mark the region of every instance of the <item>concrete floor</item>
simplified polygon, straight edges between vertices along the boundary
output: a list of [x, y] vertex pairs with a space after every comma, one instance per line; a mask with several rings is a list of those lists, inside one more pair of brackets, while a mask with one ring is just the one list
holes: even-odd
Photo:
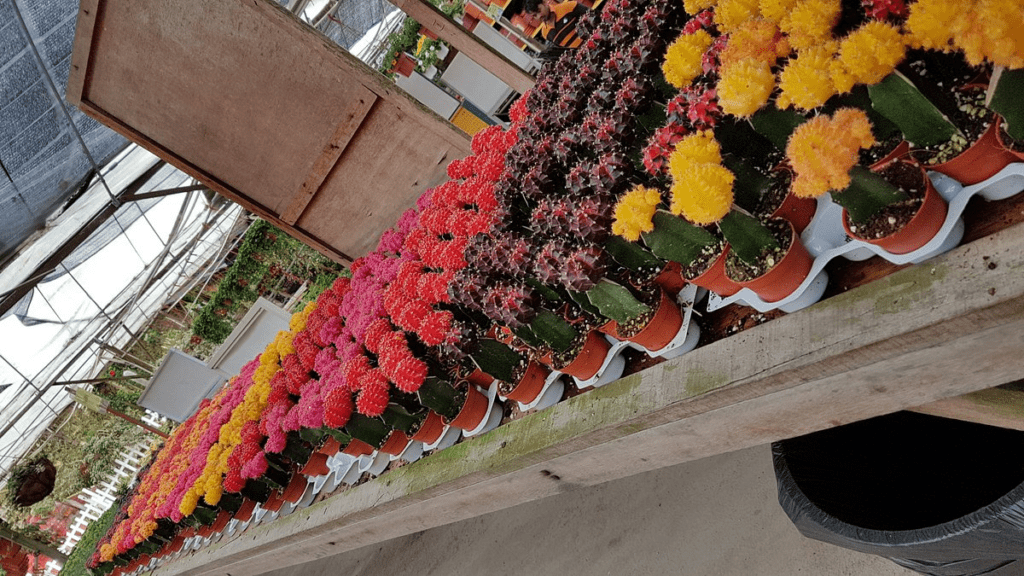
[[862, 554], [804, 538], [796, 530], [778, 504], [769, 447], [763, 446], [638, 475], [531, 503], [266, 574], [274, 576], [422, 576], [426, 575], [473, 576], [531, 575], [592, 576], [603, 574], [705, 576], [909, 576], [917, 574], [879, 557]]

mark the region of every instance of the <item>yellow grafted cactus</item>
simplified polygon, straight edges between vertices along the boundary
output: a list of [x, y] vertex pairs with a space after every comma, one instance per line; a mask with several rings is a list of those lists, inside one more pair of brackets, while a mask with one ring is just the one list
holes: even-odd
[[717, 0], [684, 0], [684, 8], [687, 14], [694, 15], [703, 10], [714, 7], [717, 3]]
[[782, 22], [799, 2], [801, 0], [759, 0], [759, 11], [762, 17], [778, 24]]
[[782, 35], [775, 23], [764, 19], [758, 18], [749, 20], [742, 25], [730, 35], [727, 45], [719, 57], [722, 66], [726, 67], [741, 60], [751, 58], [763, 61], [772, 66], [778, 58], [788, 55], [790, 51], [788, 40]]
[[659, 191], [641, 186], [637, 186], [622, 197], [616, 205], [614, 212], [614, 217], [612, 225], [612, 233], [634, 242], [640, 239], [640, 233], [652, 231], [654, 227], [652, 218], [661, 199]]
[[839, 53], [832, 66], [832, 80], [838, 92], [849, 92], [855, 84], [875, 84], [891, 73], [904, 58], [906, 47], [904, 39], [897, 27], [880, 21], [870, 21], [851, 33], [840, 42]]
[[909, 33], [909, 40], [912, 46], [920, 48], [948, 51], [951, 47], [952, 33], [955, 22], [964, 15], [965, 2], [958, 0], [920, 0], [910, 5], [910, 13], [906, 21], [905, 26]]
[[725, 113], [741, 117], [750, 116], [766, 103], [775, 85], [775, 77], [767, 63], [756, 59], [746, 59], [721, 69], [721, 78], [717, 86], [717, 93], [720, 106]]
[[759, 16], [758, 0], [719, 0], [714, 15], [714, 20], [721, 32], [728, 34], [734, 32], [747, 22]]
[[686, 135], [678, 142], [669, 157], [669, 170], [674, 179], [676, 171], [680, 170], [692, 163], [720, 163], [722, 158], [719, 144], [711, 130], [703, 130]]
[[666, 81], [677, 88], [681, 89], [685, 87], [702, 72], [702, 58], [705, 51], [711, 46], [713, 39], [707, 31], [702, 29], [690, 34], [680, 35], [667, 49], [662, 68]]
[[299, 312], [292, 315], [289, 325], [289, 330], [293, 333], [297, 333], [304, 330], [307, 321], [310, 314], [316, 309], [317, 305], [315, 301], [311, 301]]
[[670, 209], [673, 214], [681, 215], [696, 225], [705, 225], [717, 222], [729, 211], [733, 200], [732, 185], [735, 176], [721, 164], [721, 152], [720, 145], [715, 139], [712, 131], [706, 130], [687, 135], [678, 142], [675, 149], [669, 158], [669, 169], [673, 182], [671, 190], [672, 201]]
[[822, 44], [830, 39], [832, 30], [839, 18], [841, 7], [839, 0], [802, 0], [794, 5], [791, 10], [780, 23], [780, 29], [788, 35], [791, 46], [795, 49], [799, 50]]
[[670, 209], [673, 214], [680, 215], [696, 225], [708, 225], [718, 222], [728, 213], [733, 201], [732, 185], [735, 177], [729, 170], [720, 164], [702, 163], [693, 163], [680, 170], [678, 178], [674, 178], [671, 190], [672, 200]]
[[963, 16], [954, 22], [953, 31], [953, 45], [963, 51], [966, 59], [973, 65], [978, 66], [987, 61], [1013, 69], [1024, 67], [1024, 3], [1020, 0], [976, 0]]
[[820, 106], [837, 92], [831, 78], [830, 67], [836, 47], [834, 41], [824, 45], [810, 48], [798, 52], [795, 58], [790, 59], [779, 75], [779, 87], [781, 91], [777, 99], [777, 104], [780, 109], [793, 105], [801, 109], [808, 110]]
[[189, 489], [183, 496], [178, 510], [185, 516], [191, 515], [194, 511], [198, 503], [199, 496], [198, 492], [193, 489]]
[[795, 129], [787, 145], [786, 154], [795, 173], [792, 188], [795, 195], [804, 198], [816, 197], [830, 190], [843, 190], [850, 185], [849, 171], [858, 161], [860, 149], [869, 147], [875, 143], [867, 115], [859, 109], [844, 108], [836, 111], [832, 117], [825, 115], [816, 116]]

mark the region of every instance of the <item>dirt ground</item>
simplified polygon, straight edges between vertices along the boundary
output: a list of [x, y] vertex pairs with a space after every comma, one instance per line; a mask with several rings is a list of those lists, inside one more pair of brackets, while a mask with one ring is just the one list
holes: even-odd
[[804, 538], [796, 530], [778, 504], [769, 446], [763, 446], [647, 473], [553, 497], [285, 569], [265, 573], [269, 576], [414, 576], [435, 575], [456, 576], [550, 575], [555, 576], [635, 575], [723, 576], [910, 576], [916, 574], [889, 561]]

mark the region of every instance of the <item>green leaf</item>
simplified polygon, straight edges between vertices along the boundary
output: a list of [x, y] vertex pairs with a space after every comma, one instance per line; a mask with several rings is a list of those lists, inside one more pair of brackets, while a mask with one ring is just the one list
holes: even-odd
[[900, 128], [906, 140], [919, 147], [937, 145], [948, 141], [958, 130], [917, 88], [911, 81], [899, 72], [893, 72], [878, 83], [867, 87], [874, 108]]
[[602, 315], [619, 323], [623, 324], [650, 311], [650, 307], [636, 299], [628, 289], [618, 284], [603, 279], [593, 288], [588, 291], [587, 295], [590, 300], [600, 311]]
[[661, 268], [665, 262], [635, 242], [630, 242], [619, 236], [613, 235], [605, 243], [604, 247], [613, 260], [624, 267], [637, 272], [641, 272]]
[[642, 234], [643, 241], [651, 251], [660, 258], [677, 262], [687, 266], [700, 256], [706, 248], [720, 244], [720, 240], [705, 229], [693, 225], [683, 219], [662, 211], [657, 211], [653, 219], [654, 225], [654, 230]]
[[1004, 128], [1011, 137], [1017, 140], [1024, 140], [1024, 69], [1011, 70], [1003, 69], [998, 75], [994, 75], [993, 79], [996, 83], [990, 103], [989, 108], [1003, 116], [1005, 123]]
[[767, 248], [777, 248], [778, 244], [774, 237], [762, 223], [754, 217], [732, 210], [718, 223], [723, 234], [730, 245], [731, 249], [740, 259], [749, 264], [754, 265]]
[[856, 166], [850, 170], [851, 184], [846, 190], [832, 193], [832, 199], [846, 209], [852, 222], [860, 224], [865, 222], [880, 210], [894, 203], [908, 199], [907, 195], [879, 175], [861, 166]]

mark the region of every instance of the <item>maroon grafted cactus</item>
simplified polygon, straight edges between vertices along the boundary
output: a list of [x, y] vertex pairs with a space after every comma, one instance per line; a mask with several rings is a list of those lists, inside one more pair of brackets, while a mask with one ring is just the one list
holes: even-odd
[[594, 245], [586, 244], [578, 246], [559, 240], [551, 240], [543, 246], [536, 256], [535, 267], [537, 279], [546, 284], [559, 285], [574, 291], [585, 291], [593, 288], [606, 272], [603, 250]]

